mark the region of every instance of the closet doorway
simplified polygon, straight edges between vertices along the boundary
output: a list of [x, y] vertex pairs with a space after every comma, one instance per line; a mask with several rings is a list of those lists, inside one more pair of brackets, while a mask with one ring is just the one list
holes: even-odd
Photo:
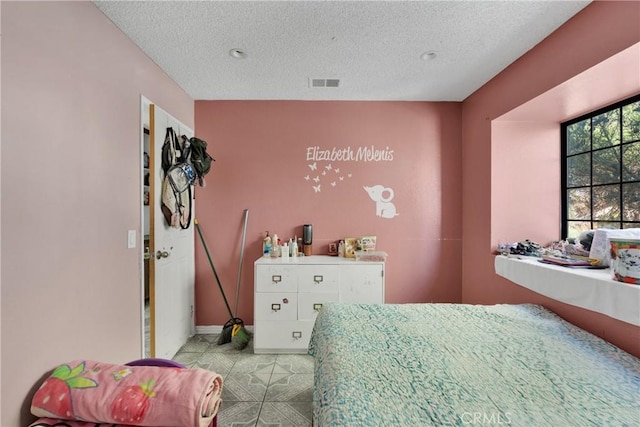
[[[144, 238], [144, 244], [141, 250], [141, 292], [143, 296], [141, 307], [143, 323], [142, 331], [143, 357], [151, 357], [171, 359], [194, 331], [194, 290], [195, 274], [194, 251], [194, 228], [192, 224], [185, 230], [171, 227], [167, 224], [161, 211], [161, 200], [163, 173], [161, 166], [161, 153], [167, 128], [171, 127], [178, 135], [193, 136], [193, 131], [146, 98], [141, 96], [141, 183], [142, 227]], [[195, 217], [195, 204], [192, 200], [192, 218]]]

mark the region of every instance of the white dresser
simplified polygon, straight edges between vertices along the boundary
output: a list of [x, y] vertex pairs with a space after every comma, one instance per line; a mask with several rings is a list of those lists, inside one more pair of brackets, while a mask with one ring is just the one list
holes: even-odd
[[357, 262], [351, 259], [318, 255], [294, 258], [261, 258], [254, 262], [254, 353], [306, 353], [317, 312], [325, 302], [333, 301], [363, 303], [384, 303], [384, 262]]

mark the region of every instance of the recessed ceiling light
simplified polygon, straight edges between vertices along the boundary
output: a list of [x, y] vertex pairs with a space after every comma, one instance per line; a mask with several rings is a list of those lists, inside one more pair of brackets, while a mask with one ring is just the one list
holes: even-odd
[[436, 52], [432, 51], [428, 51], [426, 52], [425, 52], [419, 57], [423, 60], [430, 60], [435, 59], [436, 55]]
[[239, 59], [243, 59], [247, 57], [247, 53], [243, 50], [238, 48], [234, 48], [229, 51], [229, 55], [234, 58]]

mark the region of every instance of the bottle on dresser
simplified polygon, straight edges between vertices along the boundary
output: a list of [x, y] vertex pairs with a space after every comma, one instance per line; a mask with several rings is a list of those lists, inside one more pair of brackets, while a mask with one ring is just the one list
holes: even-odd
[[280, 242], [278, 238], [277, 234], [274, 233], [272, 240], [271, 256], [272, 258], [276, 258], [280, 256]]
[[265, 257], [269, 257], [271, 253], [272, 245], [272, 241], [268, 231], [267, 231], [265, 236], [263, 240], [263, 256]]
[[294, 247], [295, 243], [294, 244], [295, 240], [292, 238], [290, 238], [288, 243], [289, 257], [294, 257], [298, 255], [294, 253], [295, 251]]

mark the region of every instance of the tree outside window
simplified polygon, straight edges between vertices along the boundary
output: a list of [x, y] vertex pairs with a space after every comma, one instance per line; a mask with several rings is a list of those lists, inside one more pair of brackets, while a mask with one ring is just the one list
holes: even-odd
[[640, 94], [631, 98], [562, 124], [562, 193], [563, 197], [562, 210], [562, 238], [577, 237], [580, 232], [600, 228], [640, 228]]

